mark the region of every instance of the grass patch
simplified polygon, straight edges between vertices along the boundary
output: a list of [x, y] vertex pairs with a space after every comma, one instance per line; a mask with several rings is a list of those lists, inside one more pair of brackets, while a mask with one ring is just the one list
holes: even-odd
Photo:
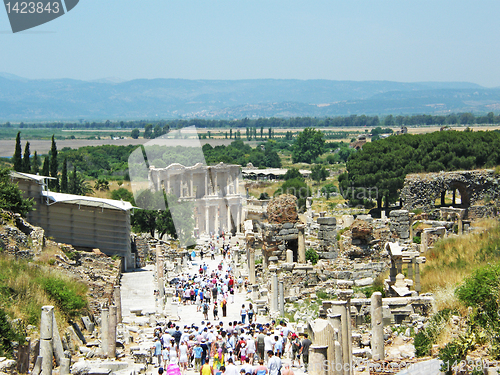
[[485, 265], [490, 262], [496, 262], [500, 260], [500, 224], [494, 220], [486, 220], [481, 222], [476, 226], [485, 228], [485, 231], [478, 233], [473, 233], [461, 236], [441, 239], [435, 243], [434, 248], [426, 253], [426, 262], [421, 269], [422, 292], [434, 292], [438, 290], [456, 286], [460, 283], [477, 268]]
[[58, 315], [62, 318], [69, 318], [78, 315], [87, 305], [87, 286], [59, 272], [52, 270], [48, 266], [23, 260], [15, 260], [6, 256], [0, 256], [0, 307], [9, 315], [20, 319], [27, 324], [38, 325], [40, 318], [41, 306], [46, 305], [55, 305]]

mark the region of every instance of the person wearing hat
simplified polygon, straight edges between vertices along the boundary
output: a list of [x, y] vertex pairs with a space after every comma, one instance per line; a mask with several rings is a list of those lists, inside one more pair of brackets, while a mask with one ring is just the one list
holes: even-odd
[[302, 345], [298, 337], [295, 333], [292, 333], [291, 337], [292, 357], [292, 367], [294, 367], [294, 363], [296, 358], [298, 362], [298, 364], [299, 368], [300, 366], [300, 354], [302, 346]]

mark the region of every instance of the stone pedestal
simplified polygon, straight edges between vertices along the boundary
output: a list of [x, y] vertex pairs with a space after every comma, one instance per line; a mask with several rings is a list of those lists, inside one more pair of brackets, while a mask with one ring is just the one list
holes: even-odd
[[290, 264], [293, 263], [293, 251], [289, 249], [286, 252], [286, 262]]
[[327, 357], [327, 351], [328, 347], [326, 346], [312, 345], [309, 350], [309, 374], [314, 375], [328, 375], [327, 371], [328, 367], [326, 366], [328, 358]]
[[382, 294], [379, 292], [374, 292], [371, 297], [371, 316], [372, 336], [371, 340], [372, 356], [373, 360], [377, 361], [384, 359], [384, 334], [383, 329], [382, 298]]

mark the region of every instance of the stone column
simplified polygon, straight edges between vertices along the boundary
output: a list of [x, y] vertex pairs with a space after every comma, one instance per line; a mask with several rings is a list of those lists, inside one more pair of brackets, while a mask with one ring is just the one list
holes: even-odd
[[189, 195], [190, 197], [194, 197], [193, 181], [193, 176], [191, 173], [190, 180], [190, 190]]
[[458, 219], [457, 223], [458, 227], [458, 234], [463, 234], [463, 221], [462, 217], [459, 216]]
[[52, 342], [53, 334], [54, 306], [43, 306], [41, 311], [40, 334], [40, 355], [43, 359], [41, 369], [41, 375], [52, 375], [53, 351]]
[[414, 280], [413, 279], [413, 266], [414, 258], [410, 258], [407, 267], [407, 275], [408, 279]]
[[206, 170], [205, 173], [205, 196], [208, 195], [208, 170]]
[[210, 232], [209, 227], [209, 207], [205, 207], [204, 211], [205, 215], [205, 231], [208, 236]]
[[238, 234], [242, 232], [240, 231], [241, 217], [241, 206], [239, 205], [237, 205], [237, 220], [235, 224], [236, 224], [236, 231]]
[[419, 271], [419, 259], [416, 259], [415, 266], [415, 278], [414, 287], [416, 292], [420, 294], [421, 290], [420, 269]]
[[334, 343], [335, 347], [334, 349], [335, 353], [335, 360], [333, 365], [335, 366], [333, 371], [334, 375], [343, 375], [343, 364], [342, 351], [342, 347], [339, 341], [336, 340]]
[[293, 263], [293, 251], [290, 249], [289, 248], [286, 252], [286, 260], [288, 264]]
[[394, 259], [391, 259], [391, 264], [389, 278], [390, 276], [390, 281], [391, 283], [395, 283], [396, 282], [397, 270]]
[[60, 375], [66, 375], [70, 374], [70, 362], [71, 362], [69, 358], [64, 358], [62, 359], [61, 360], [60, 371]]
[[421, 234], [421, 252], [423, 253], [427, 252], [428, 248], [429, 237], [429, 233], [428, 232], [424, 230]]
[[101, 314], [101, 330], [100, 334], [101, 338], [101, 351], [104, 356], [107, 356], [109, 348], [109, 309], [106, 307], [102, 307]]
[[64, 357], [64, 351], [61, 339], [59, 333], [55, 316], [55, 314], [52, 314], [53, 324], [52, 345], [54, 357], [56, 361], [56, 365], [59, 366], [61, 365], [61, 361]]
[[109, 316], [108, 339], [108, 357], [111, 358], [115, 358], [116, 356], [116, 335], [117, 313], [117, 307], [113, 305], [112, 304], [109, 308]]
[[342, 356], [343, 360], [342, 367], [345, 375], [351, 374], [351, 366], [352, 362], [350, 361], [352, 346], [352, 339], [349, 335], [350, 316], [350, 312], [348, 310], [348, 305], [347, 301], [333, 301], [332, 304], [331, 310], [334, 315], [340, 315], [341, 325], [341, 330], [340, 330], [342, 338]]
[[332, 364], [333, 368], [333, 375], [344, 375], [344, 368], [342, 340], [342, 331], [341, 314], [333, 314], [328, 314], [328, 319], [332, 325], [334, 333], [333, 337], [334, 341], [334, 359]]
[[279, 282], [278, 292], [279, 298], [278, 302], [279, 312], [281, 317], [284, 317], [284, 283], [281, 279]]
[[231, 232], [231, 208], [229, 204], [228, 203], [227, 210], [227, 232]]
[[218, 202], [216, 207], [214, 208], [215, 220], [215, 226], [214, 231], [217, 235], [219, 233], [220, 223], [220, 216], [221, 212], [220, 207], [220, 203]]
[[371, 316], [372, 336], [371, 340], [372, 356], [373, 360], [377, 361], [384, 359], [384, 341], [382, 305], [382, 294], [379, 292], [374, 292], [371, 297]]
[[272, 274], [271, 279], [272, 283], [271, 292], [271, 311], [278, 311], [278, 277], [276, 272], [275, 270]]
[[302, 264], [306, 263], [305, 251], [305, 234], [304, 232], [305, 226], [300, 224], [296, 226], [299, 232], [298, 235], [298, 263]]
[[33, 369], [31, 373], [33, 375], [38, 375], [41, 373], [43, 362], [43, 358], [42, 356], [38, 356], [34, 365]]
[[116, 305], [117, 311], [117, 323], [122, 323], [122, 314], [121, 295], [121, 290], [120, 285], [115, 285], [114, 288], [114, 304]]
[[251, 285], [255, 284], [256, 283], [255, 264], [255, 249], [254, 249], [250, 247], [248, 252], [249, 256], [248, 262], [249, 268], [249, 281]]

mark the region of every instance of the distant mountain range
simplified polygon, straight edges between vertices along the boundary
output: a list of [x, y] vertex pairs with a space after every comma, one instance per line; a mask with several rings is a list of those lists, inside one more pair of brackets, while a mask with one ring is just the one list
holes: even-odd
[[54, 79], [32, 80], [0, 72], [0, 121], [13, 121], [88, 120], [197, 118], [222, 119], [266, 117], [329, 116], [401, 114], [445, 114], [453, 112], [470, 112], [483, 113], [500, 111], [500, 88], [485, 88], [477, 84], [462, 82], [431, 82], [405, 83], [385, 81], [350, 81], [273, 79], [231, 80], [140, 79], [123, 82], [116, 78], [91, 81], [67, 79]]

